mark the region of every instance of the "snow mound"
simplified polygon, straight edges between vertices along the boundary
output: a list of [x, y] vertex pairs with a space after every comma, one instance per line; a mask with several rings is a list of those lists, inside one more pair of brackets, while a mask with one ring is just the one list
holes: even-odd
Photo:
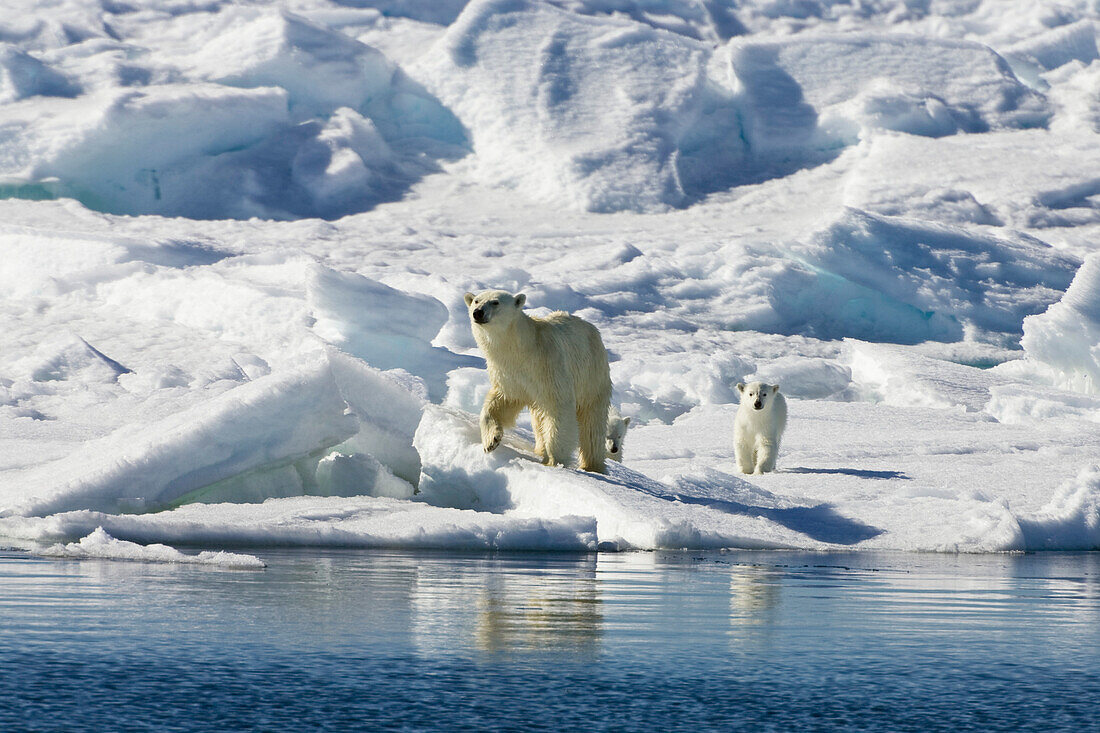
[[1018, 518], [1022, 546], [1010, 549], [1038, 550], [1100, 550], [1100, 466], [1092, 466], [1082, 471], [1077, 478], [1061, 486], [1046, 506], [1035, 514]]
[[[782, 514], [772, 517], [752, 497], [755, 488], [732, 475], [716, 473], [688, 488], [677, 490], [611, 461], [606, 476], [565, 468], [549, 468], [540, 464], [533, 454], [533, 446], [517, 433], [508, 433], [496, 451], [486, 454], [481, 447], [476, 416], [440, 407], [428, 405], [414, 439], [423, 463], [419, 499], [438, 506], [475, 509], [482, 512], [553, 519], [579, 515], [594, 517], [601, 549], [718, 548], [722, 547], [763, 548], [822, 547], [823, 542], [864, 539], [865, 526], [857, 539], [841, 531], [825, 540], [806, 534], [800, 522]], [[842, 527], [850, 520], [833, 516]]]
[[1044, 70], [1053, 70], [1073, 61], [1079, 61], [1086, 65], [1099, 58], [1096, 40], [1097, 29], [1095, 23], [1089, 20], [1083, 20], [1052, 29], [1012, 45], [1004, 49], [1005, 56], [1013, 61], [1025, 60], [1034, 64]]
[[901, 347], [847, 340], [852, 379], [863, 397], [891, 405], [903, 407], [925, 407], [980, 412], [989, 404], [993, 388], [1007, 384], [1007, 380], [999, 377], [989, 371], [914, 354]]
[[980, 43], [902, 36], [855, 33], [846, 35], [767, 39], [748, 37], [731, 40], [728, 49], [730, 67], [743, 103], [746, 138], [752, 153], [782, 156], [798, 155], [801, 150], [851, 144], [871, 130], [891, 130], [934, 137], [963, 132], [979, 132], [1002, 127], [1030, 127], [1045, 124], [1050, 114], [1043, 98], [1019, 83], [1003, 59]]
[[751, 362], [727, 350], [711, 354], [689, 356], [681, 352], [632, 356], [611, 363], [611, 372], [616, 398], [627, 412], [643, 420], [656, 419], [668, 423], [698, 405], [737, 403], [738, 399], [735, 385], [756, 368]]
[[512, 184], [535, 199], [593, 211], [654, 210], [687, 204], [692, 197], [728, 182], [737, 169], [743, 147], [728, 93], [708, 79], [705, 68], [710, 49], [703, 43], [621, 18], [579, 15], [545, 3], [522, 0], [473, 0], [418, 67], [418, 74], [470, 130], [481, 177], [491, 182]]
[[76, 381], [87, 385], [97, 383], [112, 383], [117, 381], [121, 375], [131, 373], [129, 369], [107, 356], [74, 333], [45, 338], [32, 354], [9, 365], [10, 375], [36, 382]]
[[257, 14], [254, 8], [228, 10], [218, 16], [223, 30], [205, 43], [189, 58], [191, 75], [198, 78], [238, 87], [280, 87], [287, 91], [291, 110], [304, 119], [330, 113], [340, 107], [357, 108], [370, 99], [388, 91], [396, 68], [382, 53], [345, 35], [316, 25], [297, 15], [276, 11]]
[[811, 286], [777, 306], [789, 311], [787, 319], [823, 338], [853, 337], [867, 340], [915, 343], [928, 340], [956, 341], [974, 330], [1018, 335], [1022, 318], [1043, 311], [1071, 281], [1077, 263], [1031, 237], [1015, 242], [957, 228], [847, 209], [836, 221], [790, 249], [799, 259], [813, 267], [817, 275]]
[[37, 58], [7, 43], [0, 43], [0, 104], [9, 103], [37, 95], [67, 97], [76, 96], [80, 91], [80, 87], [63, 74], [52, 69]]
[[189, 77], [242, 87], [277, 87], [286, 90], [294, 120], [325, 119], [338, 109], [349, 108], [372, 120], [386, 140], [398, 147], [414, 142], [421, 147], [458, 146], [466, 145], [465, 133], [453, 115], [381, 52], [345, 34], [286, 11], [232, 6], [218, 14], [206, 33], [210, 37], [200, 49], [177, 60]]
[[[1034, 423], [1046, 420], [1070, 418], [1100, 423], [1100, 395], [1090, 395], [1044, 387], [1037, 390], [1033, 384], [1008, 384], [990, 387], [990, 402], [985, 406], [985, 411], [1002, 423]], [[997, 373], [1011, 374], [1011, 370], [998, 368]], [[1017, 363], [1012, 366], [1025, 366]]]
[[82, 536], [100, 525], [113, 536], [144, 543], [154, 542], [261, 547], [336, 547], [477, 550], [529, 550], [590, 551], [595, 549], [595, 527], [592, 518], [572, 516], [549, 518], [511, 516], [437, 507], [418, 502], [364, 496], [345, 498], [311, 496], [272, 499], [258, 505], [225, 504], [192, 504], [156, 514], [113, 515], [84, 510], [62, 513], [43, 518], [27, 517], [0, 518], [0, 536], [21, 540], [39, 542]]
[[791, 355], [772, 360], [763, 368], [754, 373], [746, 374], [742, 382], [762, 381], [779, 384], [782, 392], [787, 395], [807, 399], [823, 399], [844, 395], [852, 382], [852, 369], [833, 360]]
[[103, 559], [182, 564], [192, 564], [241, 569], [263, 569], [267, 564], [255, 556], [221, 551], [203, 551], [195, 555], [187, 555], [169, 546], [161, 544], [142, 545], [132, 542], [116, 539], [98, 526], [93, 532], [74, 543], [53, 545], [42, 550], [38, 554], [47, 557], [74, 559]]
[[56, 296], [102, 281], [129, 274], [141, 263], [172, 268], [212, 264], [228, 256], [225, 252], [201, 243], [171, 239], [140, 239], [115, 235], [111, 236], [0, 225], [0, 248], [3, 252], [4, 266], [0, 271], [0, 286], [9, 297]]
[[1094, 253], [1087, 257], [1060, 300], [1049, 307], [1044, 313], [1024, 319], [1021, 343], [1029, 360], [1040, 365], [1058, 386], [1088, 394], [1100, 394], [1100, 254]]

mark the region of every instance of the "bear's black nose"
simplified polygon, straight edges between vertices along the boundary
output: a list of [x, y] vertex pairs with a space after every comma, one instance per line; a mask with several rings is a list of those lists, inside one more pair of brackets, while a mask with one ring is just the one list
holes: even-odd
[[478, 323], [485, 323], [485, 315], [483, 309], [479, 307], [475, 309], [472, 314], [474, 321]]
[[760, 409], [762, 408], [762, 403], [758, 401], [754, 403], [754, 408], [759, 410]]

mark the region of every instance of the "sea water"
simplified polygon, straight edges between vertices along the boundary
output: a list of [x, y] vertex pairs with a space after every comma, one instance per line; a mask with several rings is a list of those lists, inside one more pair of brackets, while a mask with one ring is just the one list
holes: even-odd
[[51, 561], [12, 551], [0, 554], [0, 731], [585, 730], [1100, 730], [1100, 554], [943, 555], [767, 552], [477, 555], [367, 551], [257, 551], [269, 566], [259, 571], [97, 560]]

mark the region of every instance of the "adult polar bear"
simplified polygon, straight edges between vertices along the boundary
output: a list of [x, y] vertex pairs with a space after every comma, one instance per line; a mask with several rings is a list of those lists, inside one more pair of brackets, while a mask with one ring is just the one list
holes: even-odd
[[606, 351], [597, 328], [580, 318], [561, 311], [554, 312], [545, 317], [530, 317], [522, 311], [527, 296], [492, 289], [476, 295], [467, 292], [464, 297], [471, 320], [473, 334], [487, 361], [490, 385], [481, 413], [480, 424], [483, 447], [488, 453], [499, 445], [504, 429], [512, 426], [523, 407], [530, 408], [536, 438], [535, 451], [545, 465], [568, 465], [578, 444], [582, 470], [605, 473], [607, 419], [612, 388]]

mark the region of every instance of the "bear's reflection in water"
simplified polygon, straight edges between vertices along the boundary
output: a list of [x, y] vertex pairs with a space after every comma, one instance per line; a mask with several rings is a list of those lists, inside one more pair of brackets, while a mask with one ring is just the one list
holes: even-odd
[[778, 568], [758, 565], [747, 565], [732, 565], [730, 569], [730, 619], [734, 626], [746, 626], [768, 624], [772, 622], [780, 600], [782, 573]]
[[412, 631], [420, 652], [434, 657], [466, 651], [490, 655], [558, 653], [586, 660], [598, 652], [603, 639], [604, 619], [603, 603], [597, 575], [597, 555], [551, 557], [514, 555], [465, 559], [455, 563], [423, 563], [412, 596]]
[[543, 577], [499, 575], [488, 577], [477, 601], [476, 645], [484, 651], [494, 653], [517, 651], [559, 651], [584, 655], [598, 651], [603, 629], [602, 605], [596, 577], [596, 558], [592, 557], [585, 568], [574, 566], [571, 573], [549, 578]]

